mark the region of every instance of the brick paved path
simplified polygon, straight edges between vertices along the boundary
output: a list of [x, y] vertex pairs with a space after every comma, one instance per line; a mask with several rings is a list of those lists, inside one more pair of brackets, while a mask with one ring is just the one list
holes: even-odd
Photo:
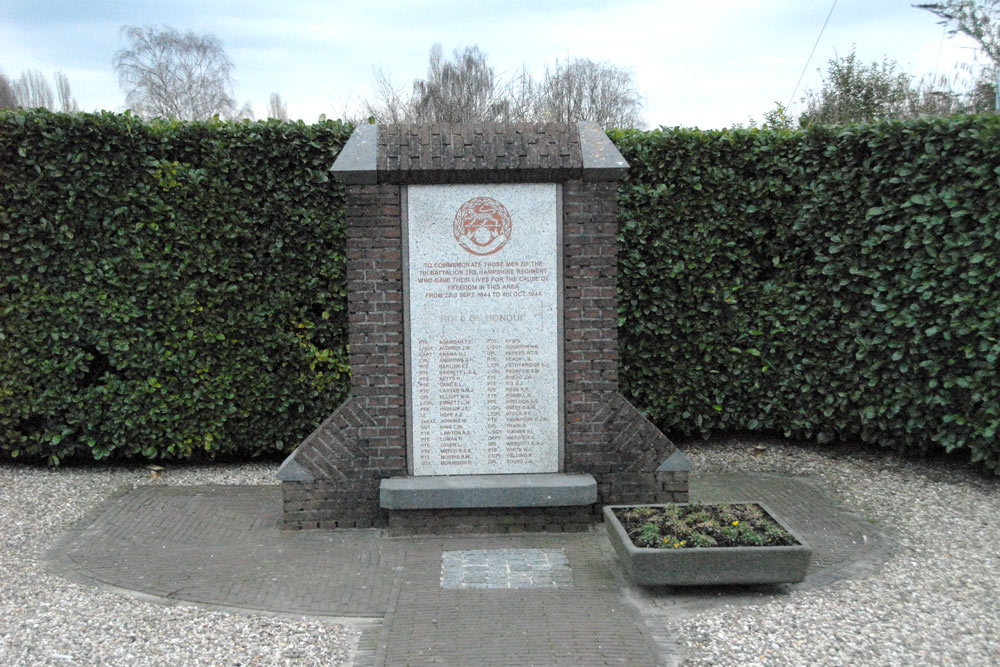
[[[644, 629], [632, 611], [624, 605], [619, 588], [595, 538], [587, 534], [483, 536], [407, 539], [407, 555], [399, 581], [399, 594], [387, 612], [383, 626], [366, 630], [363, 636], [358, 666], [380, 665], [657, 665]], [[441, 586], [442, 554], [454, 550], [497, 550], [510, 549], [563, 549], [573, 575], [569, 586], [513, 589], [448, 589]]]
[[63, 539], [50, 554], [55, 562], [78, 576], [168, 599], [295, 614], [382, 617], [392, 588], [393, 569], [402, 563], [405, 545], [397, 541], [374, 539], [378, 534], [373, 531], [284, 532], [277, 528], [281, 507], [279, 486], [240, 487], [230, 486], [192, 487], [141, 486], [109, 499]]
[[[656, 665], [671, 660], [675, 641], [662, 630], [671, 616], [693, 610], [775, 595], [789, 586], [714, 591], [635, 587], [624, 583], [602, 528], [587, 533], [386, 538], [377, 530], [295, 532], [279, 530], [280, 487], [173, 487], [158, 485], [126, 489], [98, 506], [49, 551], [50, 566], [64, 576], [175, 601], [287, 614], [367, 619], [356, 659], [357, 667], [392, 665]], [[774, 475], [701, 476], [692, 481], [692, 497], [707, 501], [759, 499], [783, 514], [814, 548], [814, 560], [803, 588], [873, 571], [885, 559], [889, 543], [870, 524], [838, 505], [807, 480]]]

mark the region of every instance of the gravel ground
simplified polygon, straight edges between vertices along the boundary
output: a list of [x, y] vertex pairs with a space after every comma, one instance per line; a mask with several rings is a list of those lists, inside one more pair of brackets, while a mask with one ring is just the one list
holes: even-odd
[[[873, 576], [791, 593], [764, 603], [721, 608], [680, 618], [669, 625], [689, 665], [997, 665], [1000, 657], [1000, 481], [960, 464], [903, 460], [887, 452], [840, 447], [799, 447], [777, 440], [731, 438], [721, 441], [681, 443], [697, 470], [731, 472], [740, 470], [810, 475], [828, 491], [891, 534], [897, 545], [887, 564]], [[339, 665], [350, 664], [359, 630], [311, 619], [292, 619], [224, 613], [191, 606], [165, 606], [68, 582], [47, 572], [41, 562], [47, 547], [86, 512], [122, 486], [147, 483], [148, 472], [141, 467], [43, 469], [0, 464], [0, 665]], [[170, 467], [169, 484], [274, 484], [275, 463]], [[753, 445], [765, 445], [763, 457], [752, 456]]]
[[[865, 579], [841, 581], [822, 588], [794, 592], [763, 604], [723, 608], [691, 616], [668, 626], [683, 649], [687, 665], [999, 665], [1000, 657], [1000, 481], [963, 465], [938, 461], [910, 461], [886, 452], [844, 447], [798, 447], [775, 440], [730, 439], [726, 441], [682, 443], [696, 470], [725, 472], [750, 471], [811, 475], [821, 486], [892, 536], [896, 545], [888, 562], [875, 574]], [[759, 458], [750, 454], [754, 445], [764, 445], [767, 451]]]
[[[219, 612], [191, 606], [165, 606], [69, 582], [47, 572], [42, 563], [47, 547], [85, 513], [122, 486], [147, 483], [149, 472], [143, 467], [62, 468], [53, 470], [0, 464], [0, 664], [9, 667], [24, 665], [350, 665], [359, 635], [358, 630], [313, 619], [293, 619]], [[177, 485], [220, 484], [274, 484], [275, 464], [171, 466], [168, 483]]]

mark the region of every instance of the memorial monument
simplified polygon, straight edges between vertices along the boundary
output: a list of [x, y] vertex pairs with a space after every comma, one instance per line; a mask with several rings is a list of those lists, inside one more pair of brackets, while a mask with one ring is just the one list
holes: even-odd
[[600, 505], [612, 503], [686, 501], [689, 465], [682, 453], [617, 391], [616, 182], [629, 167], [603, 131], [594, 124], [454, 124], [358, 127], [331, 169], [345, 187], [352, 394], [286, 460], [279, 471], [286, 528], [385, 527], [401, 532], [581, 529], [600, 518]]

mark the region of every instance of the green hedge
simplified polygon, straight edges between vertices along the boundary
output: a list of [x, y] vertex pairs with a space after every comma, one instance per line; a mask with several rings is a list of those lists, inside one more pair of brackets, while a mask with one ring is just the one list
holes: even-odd
[[613, 137], [632, 167], [619, 192], [621, 206], [620, 269], [622, 383], [626, 391], [662, 428], [681, 434], [740, 429], [773, 431], [825, 441], [858, 437], [867, 442], [918, 452], [930, 449], [967, 450], [972, 458], [999, 472], [1000, 379], [997, 372], [1000, 337], [1000, 116], [980, 116], [817, 129], [802, 132], [665, 130], [616, 132]]
[[[612, 133], [633, 168], [619, 189], [622, 389], [665, 430], [687, 435], [717, 430], [763, 430], [824, 440], [853, 438], [906, 450], [964, 450], [999, 471], [1000, 380], [995, 369], [1000, 346], [1000, 117], [981, 116], [790, 132], [666, 130]], [[128, 115], [0, 111], [0, 451], [53, 464], [66, 457], [178, 457], [287, 452], [341, 401], [348, 390], [344, 278], [342, 190], [327, 179], [327, 170], [351, 130], [341, 123], [150, 123]]]
[[58, 114], [19, 110], [0, 112], [0, 261], [3, 268], [0, 298], [0, 447], [7, 455], [55, 463], [72, 455], [167, 457], [253, 455], [291, 448], [343, 398], [347, 368], [342, 191], [327, 179], [327, 170], [351, 131], [342, 123], [148, 123], [129, 115]]

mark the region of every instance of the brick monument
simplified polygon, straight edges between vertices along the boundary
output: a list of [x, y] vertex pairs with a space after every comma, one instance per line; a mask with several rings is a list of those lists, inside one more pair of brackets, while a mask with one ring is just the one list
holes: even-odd
[[351, 395], [286, 460], [277, 474], [282, 483], [285, 528], [388, 527], [397, 532], [555, 530], [581, 529], [600, 518], [600, 505], [613, 503], [687, 501], [689, 463], [682, 453], [618, 392], [616, 268], [617, 216], [616, 183], [629, 167], [607, 136], [593, 123], [570, 124], [447, 124], [412, 126], [359, 126], [331, 169], [346, 188], [349, 336], [351, 351]]

